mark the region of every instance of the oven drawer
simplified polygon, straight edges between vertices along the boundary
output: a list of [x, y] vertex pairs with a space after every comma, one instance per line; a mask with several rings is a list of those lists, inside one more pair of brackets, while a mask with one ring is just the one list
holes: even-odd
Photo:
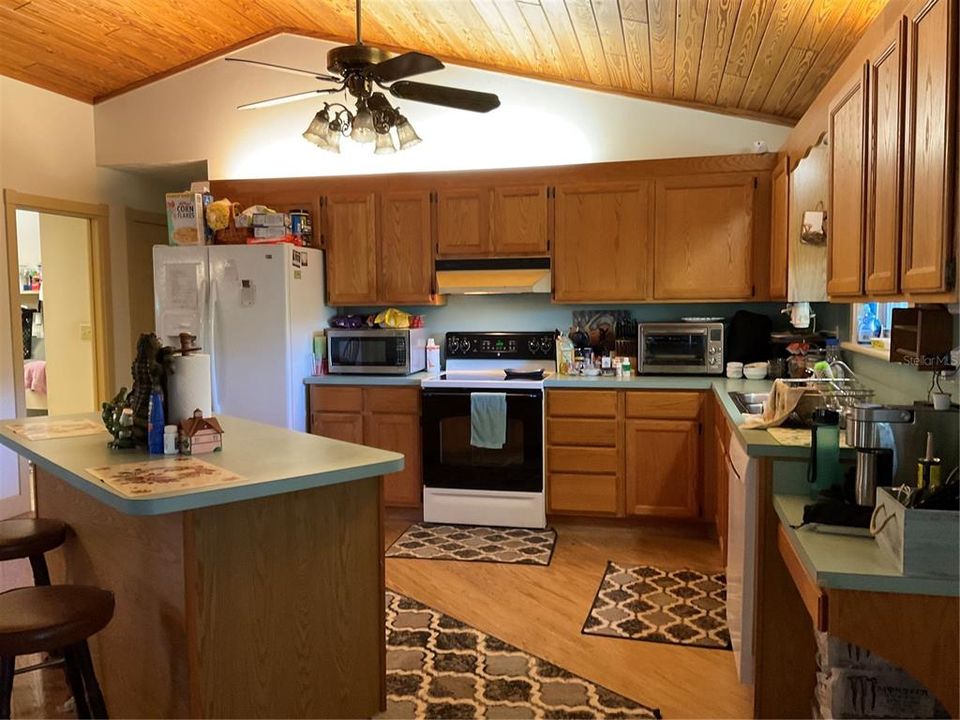
[[625, 393], [626, 417], [631, 418], [674, 419], [695, 419], [699, 417], [702, 400], [702, 393], [696, 392], [679, 392], [636, 391]]
[[548, 447], [547, 452], [548, 471], [551, 473], [562, 472], [597, 473], [617, 473], [619, 466], [617, 448], [558, 447]]
[[548, 477], [548, 504], [550, 512], [559, 513], [616, 515], [618, 510], [617, 495], [617, 475], [550, 473]]
[[546, 422], [547, 426], [547, 441], [549, 445], [572, 446], [610, 447], [617, 447], [617, 420], [593, 419], [580, 419], [548, 418]]
[[547, 417], [580, 417], [617, 418], [617, 391], [581, 390], [550, 390], [547, 395]]

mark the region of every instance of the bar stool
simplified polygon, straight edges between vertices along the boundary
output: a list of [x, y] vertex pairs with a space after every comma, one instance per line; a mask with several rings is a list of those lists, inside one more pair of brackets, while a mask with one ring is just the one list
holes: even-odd
[[52, 519], [38, 518], [36, 519], [14, 519], [0, 521], [0, 561], [24, 558], [28, 558], [33, 572], [35, 585], [51, 585], [44, 553], [63, 544], [66, 534], [67, 527], [65, 523]]
[[0, 718], [10, 718], [14, 675], [36, 669], [40, 666], [15, 669], [16, 656], [46, 652], [61, 652], [64, 659], [42, 663], [43, 668], [63, 662], [67, 681], [74, 698], [78, 718], [108, 718], [105, 703], [96, 677], [86, 639], [105, 628], [113, 616], [115, 598], [111, 592], [90, 586], [72, 585], [26, 587], [0, 593]]

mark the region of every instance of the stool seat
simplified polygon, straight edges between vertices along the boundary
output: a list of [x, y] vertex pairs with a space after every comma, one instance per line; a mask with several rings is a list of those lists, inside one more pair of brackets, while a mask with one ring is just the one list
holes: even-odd
[[0, 594], [0, 656], [14, 656], [59, 650], [86, 640], [106, 626], [112, 617], [114, 608], [114, 597], [111, 592], [92, 586], [58, 585], [19, 588]]
[[36, 519], [14, 519], [0, 521], [0, 561], [38, 556], [63, 544], [66, 534], [67, 525], [55, 519], [38, 518]]

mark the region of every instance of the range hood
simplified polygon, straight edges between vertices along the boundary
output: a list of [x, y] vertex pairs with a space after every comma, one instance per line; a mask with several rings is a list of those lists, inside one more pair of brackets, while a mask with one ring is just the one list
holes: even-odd
[[456, 260], [438, 260], [436, 264], [436, 274], [438, 293], [442, 295], [468, 295], [549, 293], [551, 289], [550, 263], [548, 258], [504, 258], [500, 259]]

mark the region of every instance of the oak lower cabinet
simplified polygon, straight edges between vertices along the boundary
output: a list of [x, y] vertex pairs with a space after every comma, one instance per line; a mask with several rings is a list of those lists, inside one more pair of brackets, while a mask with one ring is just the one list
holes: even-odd
[[560, 302], [634, 301], [647, 298], [649, 269], [648, 255], [653, 231], [653, 182], [639, 181], [634, 183], [613, 183], [560, 185], [556, 188], [554, 202], [555, 224], [555, 240], [553, 252], [553, 284], [554, 300]]
[[462, 258], [545, 256], [549, 253], [549, 187], [540, 183], [528, 185], [503, 185], [466, 188], [450, 188], [437, 191], [437, 256], [442, 259]]
[[422, 499], [422, 468], [419, 387], [398, 387], [311, 385], [310, 390], [310, 432], [314, 434], [401, 453], [405, 456], [405, 468], [400, 472], [384, 476], [383, 486], [384, 502], [387, 506], [406, 507], [419, 507]]
[[681, 518], [697, 518], [700, 514], [702, 451], [700, 418], [703, 394], [695, 392], [674, 392], [645, 391], [625, 393], [625, 487], [626, 513], [630, 515]]
[[656, 181], [656, 223], [654, 236], [653, 297], [658, 300], [751, 299], [755, 293], [753, 269], [754, 198], [759, 179], [752, 174], [721, 174], [672, 178]]
[[433, 273], [433, 230], [430, 193], [426, 191], [385, 191], [377, 193], [370, 192], [331, 194], [323, 197], [323, 238], [326, 251], [326, 282], [327, 302], [332, 306], [391, 304], [432, 304], [436, 302]]
[[701, 474], [701, 410], [704, 394], [697, 392], [660, 391], [568, 390], [548, 390], [546, 413], [547, 506], [550, 514], [593, 516], [645, 516], [694, 519], [700, 516], [702, 491]]

